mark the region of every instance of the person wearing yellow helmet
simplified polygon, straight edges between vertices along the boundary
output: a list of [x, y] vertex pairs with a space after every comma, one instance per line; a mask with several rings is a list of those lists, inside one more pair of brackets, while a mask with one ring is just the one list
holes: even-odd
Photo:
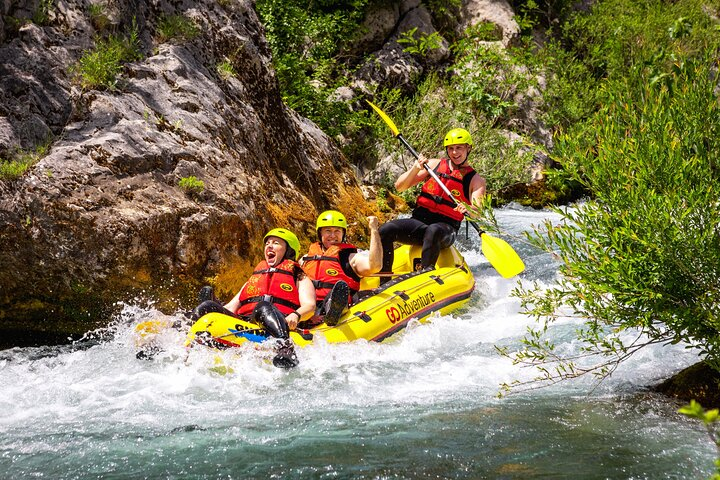
[[347, 220], [341, 212], [334, 210], [326, 210], [319, 215], [316, 224], [318, 240], [310, 246], [308, 253], [301, 258], [300, 262], [304, 270], [311, 278], [315, 287], [317, 308], [315, 316], [307, 322], [308, 327], [324, 321], [327, 325], [335, 325], [343, 311], [352, 301], [354, 295], [359, 290], [361, 277], [375, 274], [381, 269], [382, 251], [378, 227], [379, 223], [376, 216], [367, 217], [370, 230], [370, 245], [368, 255], [359, 254], [356, 246], [346, 242], [347, 232]]
[[[274, 365], [283, 368], [294, 367], [298, 362], [289, 333], [304, 318], [312, 317], [315, 310], [315, 289], [312, 282], [302, 269], [297, 261], [300, 244], [294, 233], [284, 228], [276, 228], [269, 231], [264, 237], [264, 258], [255, 268], [250, 277], [233, 299], [223, 306], [215, 298], [206, 298], [193, 312], [194, 320], [209, 312], [218, 312], [252, 321], [263, 326], [270, 335], [279, 339], [276, 356], [273, 360]], [[212, 296], [211, 292], [206, 291], [201, 295]]]
[[[401, 192], [421, 183], [422, 189], [419, 195], [411, 218], [397, 219], [383, 224], [380, 229], [383, 260], [382, 273], [391, 271], [394, 258], [394, 242], [416, 245], [422, 245], [421, 263], [416, 268], [423, 269], [434, 267], [442, 248], [446, 248], [453, 244], [458, 230], [467, 210], [465, 205], [480, 202], [486, 190], [486, 180], [475, 172], [468, 162], [468, 158], [473, 146], [472, 138], [469, 132], [462, 128], [454, 128], [445, 135], [443, 144], [446, 152], [445, 158], [429, 159], [421, 155], [406, 172], [400, 175], [395, 183], [396, 191]], [[449, 197], [444, 190], [428, 172], [425, 167], [432, 169], [440, 180], [452, 194], [453, 198]], [[382, 282], [389, 281], [389, 277], [384, 277]]]

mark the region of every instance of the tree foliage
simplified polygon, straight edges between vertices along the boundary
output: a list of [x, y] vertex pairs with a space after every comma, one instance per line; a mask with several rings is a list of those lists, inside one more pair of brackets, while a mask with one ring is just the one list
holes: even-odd
[[[560, 257], [559, 282], [547, 289], [538, 285], [516, 289], [525, 312], [539, 320], [539, 327], [529, 332], [520, 351], [499, 350], [517, 362], [541, 367], [536, 381], [554, 381], [591, 372], [602, 378], [612, 372], [619, 362], [649, 343], [683, 342], [699, 349], [711, 365], [720, 370], [720, 164], [720, 107], [718, 103], [718, 39], [707, 33], [715, 28], [708, 20], [687, 23], [668, 17], [665, 4], [649, 1], [661, 12], [656, 16], [667, 20], [659, 26], [668, 39], [659, 40], [655, 29], [646, 34], [635, 30], [636, 44], [646, 45], [638, 55], [625, 58], [624, 43], [608, 46], [606, 66], [611, 66], [598, 93], [598, 109], [591, 117], [558, 135], [554, 156], [564, 166], [566, 175], [593, 192], [593, 198], [571, 210], [560, 210], [565, 220], [559, 224], [546, 223], [530, 234], [530, 242]], [[545, 336], [549, 326], [564, 316], [583, 319], [583, 326], [575, 333], [583, 346], [579, 356], [562, 356]], [[683, 6], [690, 12], [700, 3], [689, 1]], [[678, 24], [686, 31], [678, 36]], [[596, 43], [588, 48], [604, 48]]]
[[344, 47], [350, 43], [358, 33], [359, 24], [363, 19], [369, 0], [316, 1], [310, 2], [293, 0], [258, 0], [257, 8], [266, 30], [266, 36], [273, 54], [273, 61], [280, 85], [284, 102], [291, 108], [314, 121], [329, 134], [335, 135], [343, 132], [342, 126], [349, 122], [351, 114], [346, 105], [328, 99], [337, 87], [344, 84], [349, 66], [342, 57]]
[[[706, 429], [710, 440], [714, 444], [719, 455], [720, 455], [720, 434], [719, 425], [720, 415], [718, 409], [704, 409], [696, 400], [691, 400], [690, 404], [681, 407], [678, 412], [688, 417], [701, 421]], [[715, 462], [715, 471], [709, 480], [720, 480], [720, 458], [716, 458]]]

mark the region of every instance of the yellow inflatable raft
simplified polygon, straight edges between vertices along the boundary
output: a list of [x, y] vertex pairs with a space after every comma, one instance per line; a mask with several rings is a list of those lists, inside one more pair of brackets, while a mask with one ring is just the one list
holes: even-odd
[[[435, 312], [446, 314], [457, 309], [469, 300], [475, 285], [474, 277], [460, 253], [453, 247], [442, 250], [434, 270], [413, 272], [412, 267], [421, 254], [421, 247], [404, 245], [396, 249], [393, 269], [398, 275], [380, 287], [378, 277], [366, 277], [360, 286], [365, 298], [345, 310], [336, 326], [319, 325], [307, 330], [291, 331], [291, 338], [296, 345], [305, 346], [320, 338], [330, 343], [345, 342], [361, 339], [380, 342], [406, 327], [411, 319], [423, 320]], [[263, 329], [256, 324], [218, 313], [208, 313], [194, 323], [187, 335], [186, 346], [198, 343], [218, 347], [229, 347], [238, 346], [248, 342], [262, 342], [268, 338]]]

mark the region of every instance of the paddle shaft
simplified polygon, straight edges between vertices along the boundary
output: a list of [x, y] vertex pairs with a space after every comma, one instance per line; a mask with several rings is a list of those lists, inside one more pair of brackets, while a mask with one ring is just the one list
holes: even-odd
[[[439, 178], [435, 172], [425, 163], [423, 166], [429, 174], [437, 183], [448, 196], [451, 201], [457, 206], [458, 205], [454, 198], [454, 197], [447, 187]], [[417, 152], [399, 132], [396, 136], [406, 148], [417, 160], [421, 157]], [[471, 220], [466, 212], [463, 213], [466, 219], [481, 236], [484, 232], [475, 222]]]

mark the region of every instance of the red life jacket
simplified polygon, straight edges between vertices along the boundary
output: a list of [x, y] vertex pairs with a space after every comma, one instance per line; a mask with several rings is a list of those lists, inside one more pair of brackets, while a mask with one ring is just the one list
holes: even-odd
[[[446, 158], [442, 158], [434, 170], [441, 181], [455, 197], [455, 202], [461, 201], [467, 204], [471, 203], [468, 198], [470, 181], [476, 173], [472, 167], [466, 165], [454, 170], [450, 169], [450, 160]], [[443, 215], [457, 221], [462, 221], [464, 217], [462, 213], [454, 210], [456, 205], [441, 188], [434, 178], [430, 177], [424, 183], [417, 200], [417, 205], [423, 207], [432, 212]]]
[[261, 301], [268, 301], [277, 307], [279, 311], [286, 315], [300, 307], [297, 274], [301, 271], [298, 263], [289, 259], [285, 259], [278, 266], [271, 268], [264, 259], [259, 263], [241, 291], [239, 298], [240, 306], [235, 313], [241, 316], [250, 316], [257, 303]]
[[351, 275], [344, 271], [340, 262], [339, 256], [341, 251], [348, 250], [352, 253], [356, 253], [357, 249], [354, 245], [345, 243], [332, 246], [324, 251], [320, 242], [315, 242], [310, 247], [307, 255], [302, 257], [303, 262], [303, 269], [308, 276], [312, 279], [316, 289], [316, 298], [319, 304], [327, 296], [332, 288], [339, 280], [343, 280], [348, 284], [349, 290], [348, 305], [352, 299], [352, 295], [358, 291], [360, 287], [360, 281], [356, 274]]

